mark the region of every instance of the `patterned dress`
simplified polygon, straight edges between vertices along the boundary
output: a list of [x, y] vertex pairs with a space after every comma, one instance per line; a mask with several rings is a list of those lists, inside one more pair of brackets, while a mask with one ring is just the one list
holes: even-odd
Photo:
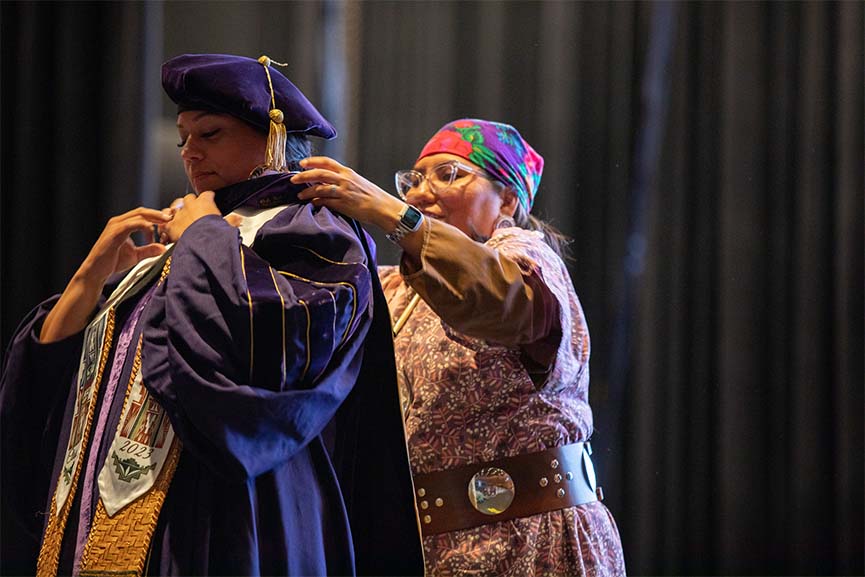
[[[500, 229], [482, 246], [443, 223], [433, 222], [427, 226], [421, 268], [413, 272], [404, 260], [401, 267], [381, 267], [380, 273], [393, 319], [399, 319], [416, 290], [423, 297], [395, 339], [398, 373], [406, 416], [406, 429], [413, 473], [427, 473], [588, 440], [592, 432], [592, 414], [588, 402], [590, 342], [585, 319], [565, 266], [536, 233], [517, 228]], [[620, 537], [612, 515], [600, 501], [580, 506], [424, 537], [426, 572], [431, 575], [625, 575]], [[530, 371], [526, 343], [514, 345], [529, 331], [525, 322], [510, 323], [511, 315], [518, 317], [545, 295], [548, 303], [543, 308], [555, 318], [549, 366], [543, 371]], [[520, 268], [508, 291], [488, 286], [502, 281], [503, 264]], [[533, 289], [516, 298], [513, 286], [533, 279]]]

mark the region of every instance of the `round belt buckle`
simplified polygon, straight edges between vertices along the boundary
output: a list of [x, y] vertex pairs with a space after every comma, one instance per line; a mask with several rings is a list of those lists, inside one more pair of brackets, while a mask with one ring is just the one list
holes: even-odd
[[489, 467], [480, 470], [470, 480], [468, 486], [468, 497], [471, 504], [476, 510], [486, 515], [496, 515], [505, 511], [511, 504], [515, 495], [515, 488], [512, 478], [505, 470], [495, 467]]

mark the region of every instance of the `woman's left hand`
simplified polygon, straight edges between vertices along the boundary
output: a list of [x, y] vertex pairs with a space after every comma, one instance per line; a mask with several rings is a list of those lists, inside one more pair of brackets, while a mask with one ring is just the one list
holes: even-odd
[[198, 195], [189, 194], [172, 202], [169, 210], [173, 215], [173, 220], [159, 227], [160, 239], [166, 242], [176, 242], [191, 224], [203, 216], [221, 214], [215, 203], [215, 193], [211, 191], [205, 191]]
[[307, 183], [312, 185], [299, 193], [298, 198], [302, 200], [311, 200], [315, 206], [324, 206], [364, 223], [374, 225], [388, 232], [395, 227], [404, 203], [351, 169], [328, 157], [319, 156], [304, 159], [299, 163], [304, 170], [292, 177], [292, 182], [298, 184]]

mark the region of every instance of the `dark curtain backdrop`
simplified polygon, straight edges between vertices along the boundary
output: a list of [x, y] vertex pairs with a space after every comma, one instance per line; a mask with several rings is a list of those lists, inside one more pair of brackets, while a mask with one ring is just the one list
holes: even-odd
[[364, 3], [360, 142], [357, 164], [378, 182], [387, 182], [394, 165], [410, 166], [421, 144], [443, 123], [455, 117], [476, 115], [513, 122], [547, 159], [536, 210], [574, 238], [571, 271], [593, 334], [592, 401], [596, 416], [595, 453], [610, 507], [618, 520], [632, 574], [863, 574], [863, 528], [863, 209], [863, 5], [859, 3], [423, 3]]
[[41, 299], [63, 288], [110, 216], [139, 205], [146, 179], [154, 171], [146, 156], [145, 128], [154, 116], [153, 96], [158, 94], [158, 62], [148, 57], [148, 6], [143, 4], [29, 3], [0, 2], [2, 89], [2, 202], [0, 206], [0, 250], [2, 283], [0, 305], [3, 345], [22, 316]]
[[[44, 296], [61, 290], [110, 216], [141, 203], [159, 205], [183, 186], [167, 178], [162, 155], [175, 162], [172, 146], [152, 136], [173, 124], [173, 111], [160, 94], [158, 62], [181, 52], [267, 53], [291, 62], [287, 74], [331, 116], [340, 119], [340, 140], [324, 149], [391, 190], [393, 169], [410, 166], [422, 144], [440, 125], [459, 116], [479, 116], [513, 123], [547, 160], [535, 211], [574, 238], [569, 266], [593, 336], [591, 399], [595, 414], [595, 458], [608, 503], [620, 527], [630, 574], [865, 574], [863, 427], [863, 320], [863, 188], [864, 4], [856, 2], [728, 3], [333, 1], [325, 2], [0, 3], [2, 38], [2, 168], [0, 210], [0, 322], [4, 347], [17, 321]], [[397, 254], [380, 238], [380, 260], [392, 263]]]
[[676, 45], [669, 77], [669, 107], [665, 138], [650, 208], [648, 254], [639, 286], [620, 461], [621, 511], [633, 567], [644, 572], [811, 575], [863, 573], [863, 409], [863, 51], [863, 3], [696, 3], [679, 5]]

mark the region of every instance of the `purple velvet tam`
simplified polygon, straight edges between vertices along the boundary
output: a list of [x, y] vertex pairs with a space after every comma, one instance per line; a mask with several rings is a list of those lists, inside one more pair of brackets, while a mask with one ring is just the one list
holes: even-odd
[[[165, 62], [162, 67], [162, 82], [164, 90], [180, 110], [204, 110], [232, 115], [266, 132], [269, 128], [272, 103], [267, 75], [263, 65], [254, 59], [239, 56], [218, 54], [188, 54], [175, 57]], [[279, 72], [274, 66], [269, 67], [275, 98], [275, 107], [283, 112], [283, 122], [288, 133], [302, 133], [327, 139], [336, 137], [336, 130], [321, 114], [294, 84]]]

